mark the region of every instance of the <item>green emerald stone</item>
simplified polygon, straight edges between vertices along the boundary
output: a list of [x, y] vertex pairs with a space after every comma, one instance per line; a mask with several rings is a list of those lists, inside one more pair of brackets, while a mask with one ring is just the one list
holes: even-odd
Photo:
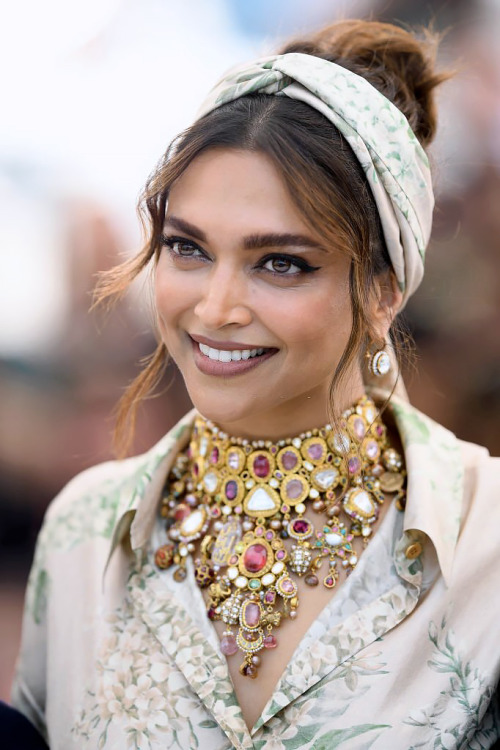
[[259, 579], [251, 579], [248, 584], [249, 588], [254, 589], [258, 589], [261, 587], [261, 583]]

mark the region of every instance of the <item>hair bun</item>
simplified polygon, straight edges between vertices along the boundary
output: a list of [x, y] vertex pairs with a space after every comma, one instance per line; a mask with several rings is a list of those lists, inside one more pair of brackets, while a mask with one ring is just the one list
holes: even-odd
[[295, 52], [308, 54], [323, 58], [340, 65], [363, 77], [395, 104], [406, 117], [419, 141], [424, 147], [430, 144], [435, 134], [437, 123], [434, 89], [442, 82], [450, 77], [451, 73], [435, 71], [435, 60], [440, 36], [429, 29], [424, 29], [421, 39], [396, 25], [366, 20], [345, 20], [331, 24], [308, 38], [294, 40], [281, 49], [280, 54]]

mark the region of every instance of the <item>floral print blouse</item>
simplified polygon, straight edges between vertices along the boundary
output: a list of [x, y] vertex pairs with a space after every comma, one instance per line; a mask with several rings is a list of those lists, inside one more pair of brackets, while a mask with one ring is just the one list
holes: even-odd
[[158, 571], [153, 564], [153, 550], [163, 539], [157, 513], [163, 484], [176, 455], [188, 441], [195, 412], [189, 414], [144, 456], [95, 466], [72, 480], [49, 508], [39, 539], [27, 593], [22, 643], [12, 701], [45, 735], [52, 750], [117, 749], [287, 750], [345, 748], [349, 750], [412, 750], [417, 748], [490, 749], [500, 735], [500, 719], [494, 697], [500, 669], [499, 614], [500, 460], [490, 458], [484, 448], [465, 443], [406, 403], [393, 399], [389, 408], [401, 436], [408, 470], [408, 500], [404, 514], [391, 507], [353, 572], [304, 636], [252, 731], [245, 724], [216, 635], [190, 567], [183, 583], [174, 582], [171, 571]]

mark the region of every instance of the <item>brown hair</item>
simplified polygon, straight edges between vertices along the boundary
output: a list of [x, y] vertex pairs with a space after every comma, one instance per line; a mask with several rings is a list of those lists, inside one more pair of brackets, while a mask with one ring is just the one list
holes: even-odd
[[[196, 122], [175, 139], [147, 183], [138, 207], [147, 238], [144, 247], [136, 257], [103, 274], [96, 291], [96, 303], [121, 298], [134, 278], [158, 255], [169, 191], [175, 181], [198, 155], [207, 149], [218, 147], [252, 150], [266, 154], [284, 178], [293, 200], [309, 225], [320, 231], [327, 242], [344, 250], [351, 259], [350, 285], [353, 323], [347, 346], [333, 375], [330, 393], [330, 409], [334, 420], [333, 398], [336, 387], [355, 359], [375, 337], [367, 311], [375, 277], [391, 268], [376, 206], [361, 166], [341, 134], [325, 117], [304, 103], [289, 98], [256, 94], [243, 97], [220, 107]], [[436, 115], [432, 90], [449, 75], [434, 71], [437, 36], [427, 30], [420, 40], [405, 30], [389, 24], [360, 20], [347, 20], [335, 23], [307, 38], [290, 42], [280, 51], [310, 54], [336, 63], [362, 76], [396, 105], [407, 118], [418, 139], [424, 147], [430, 143], [436, 131]], [[156, 387], [169, 357], [165, 345], [160, 343], [143, 370], [127, 389], [118, 406], [115, 439], [119, 454], [123, 455], [132, 437], [138, 404]], [[398, 339], [393, 325], [393, 338]]]

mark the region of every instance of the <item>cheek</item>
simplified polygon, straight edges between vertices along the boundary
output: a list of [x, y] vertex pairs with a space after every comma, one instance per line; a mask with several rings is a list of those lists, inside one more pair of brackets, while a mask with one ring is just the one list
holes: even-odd
[[160, 259], [156, 268], [154, 280], [154, 291], [155, 301], [158, 313], [164, 320], [174, 320], [189, 304], [190, 295], [189, 290], [189, 286], [183, 283], [183, 278], [176, 274], [175, 272], [164, 259]]
[[348, 288], [337, 290], [333, 294], [328, 286], [325, 290], [316, 290], [300, 298], [290, 295], [289, 300], [283, 300], [276, 318], [275, 331], [283, 341], [290, 345], [302, 345], [314, 349], [320, 344], [323, 348], [324, 354], [328, 351], [335, 352], [344, 350], [351, 331], [352, 321], [351, 303]]

